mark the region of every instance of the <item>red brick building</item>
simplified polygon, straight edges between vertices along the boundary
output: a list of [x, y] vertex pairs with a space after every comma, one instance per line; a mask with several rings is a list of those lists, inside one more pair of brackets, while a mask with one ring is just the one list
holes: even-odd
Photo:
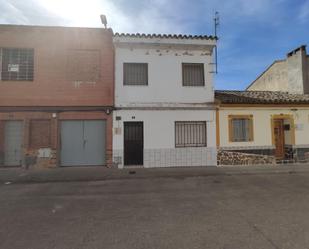
[[39, 165], [44, 167], [86, 165], [105, 165], [111, 163], [112, 149], [112, 113], [114, 102], [114, 54], [112, 37], [113, 33], [111, 29], [97, 28], [84, 28], [0, 25], [0, 152], [0, 166], [17, 166], [34, 167]]

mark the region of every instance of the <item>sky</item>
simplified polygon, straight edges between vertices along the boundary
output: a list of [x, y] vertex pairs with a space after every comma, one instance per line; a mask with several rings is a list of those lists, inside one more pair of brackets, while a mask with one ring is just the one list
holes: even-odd
[[108, 24], [115, 32], [134, 33], [152, 33], [191, 34], [214, 35], [214, 28], [213, 17], [216, 10], [220, 15], [220, 25], [218, 31], [218, 73], [215, 77], [215, 89], [232, 89], [243, 90], [255, 79], [275, 60], [285, 58], [288, 52], [302, 45], [309, 45], [309, 0], [3, 0], [0, 0], [0, 24], [7, 24], [67, 26], [102, 27], [99, 16], [104, 13], [107, 17]]

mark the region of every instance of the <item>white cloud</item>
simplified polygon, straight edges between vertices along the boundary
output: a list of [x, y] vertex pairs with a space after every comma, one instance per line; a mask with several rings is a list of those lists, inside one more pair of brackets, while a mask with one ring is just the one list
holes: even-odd
[[212, 17], [215, 10], [219, 10], [224, 21], [228, 25], [236, 21], [240, 21], [245, 17], [253, 17], [261, 20], [266, 21], [275, 15], [271, 10], [284, 0], [221, 0], [220, 2], [215, 0], [201, 1], [176, 0], [172, 1], [168, 0], [149, 0], [145, 1], [133, 0], [0, 0], [0, 22], [5, 23], [34, 24], [47, 25], [80, 26], [101, 27], [99, 15], [104, 13], [107, 17], [108, 25], [118, 32], [171, 33], [180, 33], [185, 32], [190, 33], [194, 27], [200, 27], [202, 22], [205, 28], [205, 33], [212, 31]]
[[44, 25], [79, 26], [96, 27], [101, 27], [99, 15], [104, 14], [107, 16], [108, 26], [113, 28], [114, 31], [121, 32], [134, 32], [157, 33], [178, 33], [183, 31], [183, 26], [179, 24], [177, 20], [168, 15], [162, 13], [168, 13], [167, 8], [170, 12], [175, 6], [167, 0], [150, 0], [148, 4], [143, 5], [139, 8], [139, 3], [135, 2], [136, 8], [132, 10], [132, 5], [135, 1], [109, 0], [21, 0], [0, 0], [0, 23]]

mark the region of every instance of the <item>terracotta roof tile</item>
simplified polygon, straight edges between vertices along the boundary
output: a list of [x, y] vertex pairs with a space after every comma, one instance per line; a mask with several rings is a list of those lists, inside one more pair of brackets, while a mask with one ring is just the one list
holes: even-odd
[[272, 91], [245, 91], [223, 90], [216, 90], [215, 93], [215, 98], [224, 104], [309, 104], [309, 94], [290, 94], [286, 92]]
[[173, 34], [154, 34], [136, 33], [116, 33], [115, 32], [114, 37], [119, 37], [138, 38], [157, 38], [162, 39], [162, 38], [181, 39], [193, 39], [198, 40], [196, 39], [203, 40], [215, 40], [219, 39], [215, 36], [199, 35], [191, 35]]

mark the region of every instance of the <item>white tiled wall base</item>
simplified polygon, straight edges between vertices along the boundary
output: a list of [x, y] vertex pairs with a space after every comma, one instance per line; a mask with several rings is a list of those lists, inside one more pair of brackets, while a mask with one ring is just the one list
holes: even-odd
[[[196, 147], [192, 148], [184, 148], [162, 149], [144, 149], [144, 168], [163, 167], [172, 167], [195, 166], [217, 166], [217, 152], [216, 148], [204, 147]], [[114, 150], [113, 155], [113, 159], [115, 164], [117, 164], [119, 168], [123, 167], [123, 150]]]

